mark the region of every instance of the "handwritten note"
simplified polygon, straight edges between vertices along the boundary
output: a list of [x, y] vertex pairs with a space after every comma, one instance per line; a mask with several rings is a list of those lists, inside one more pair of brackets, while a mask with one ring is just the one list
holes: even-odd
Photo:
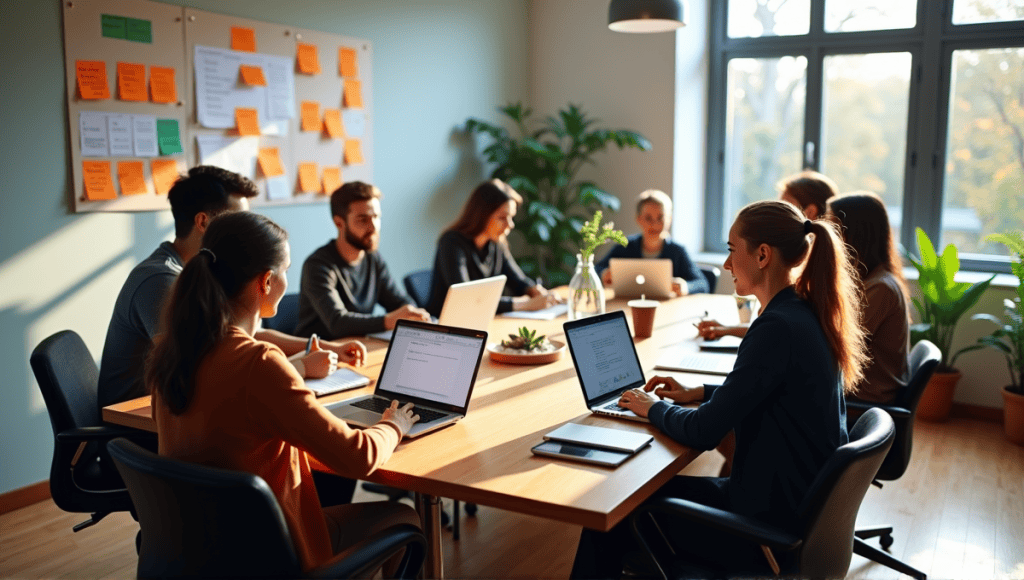
[[172, 159], [156, 159], [151, 161], [151, 171], [155, 191], [157, 195], [167, 195], [179, 176], [177, 162]]
[[103, 37], [119, 39], [126, 39], [127, 29], [127, 25], [126, 18], [122, 16], [111, 15], [105, 14], [101, 14], [101, 33]]
[[258, 160], [260, 168], [265, 177], [273, 177], [284, 174], [284, 170], [279, 153], [279, 148], [275, 147], [260, 147], [258, 155]]
[[346, 165], [360, 165], [364, 163], [364, 161], [361, 149], [361, 141], [354, 139], [349, 139], [345, 141], [344, 150], [344, 157]]
[[107, 115], [107, 122], [110, 150], [110, 155], [116, 157], [130, 157], [134, 155], [132, 118], [131, 115], [123, 114], [114, 114], [112, 113]]
[[151, 21], [131, 18], [126, 18], [126, 34], [125, 38], [130, 41], [152, 44], [152, 26]]
[[300, 191], [307, 193], [316, 193], [320, 191], [320, 182], [318, 178], [318, 168], [316, 163], [310, 162], [303, 162], [298, 165], [299, 181], [299, 185]]
[[148, 115], [134, 115], [132, 119], [133, 129], [134, 153], [135, 157], [156, 157], [159, 153], [156, 125], [156, 118]]
[[76, 76], [79, 95], [82, 100], [92, 100], [109, 99], [110, 95], [106, 72], [105, 61], [84, 61], [80, 60], [76, 62]]
[[340, 139], [344, 137], [344, 131], [341, 120], [341, 114], [339, 109], [325, 109], [324, 122], [328, 135], [333, 139]]
[[343, 77], [358, 77], [357, 54], [355, 49], [347, 47], [339, 47], [339, 74]]
[[261, 67], [250, 65], [240, 65], [240, 72], [243, 83], [249, 86], [267, 86], [267, 82]]
[[79, 115], [80, 154], [85, 157], [109, 157], [109, 144], [107, 122], [105, 113], [81, 111]]
[[144, 64], [117, 62], [117, 79], [119, 96], [121, 100], [130, 101], [147, 101], [146, 80], [146, 68]]
[[250, 28], [236, 27], [231, 27], [231, 49], [237, 51], [252, 52], [256, 52], [256, 43], [254, 30]]
[[157, 137], [161, 156], [183, 152], [180, 135], [178, 120], [174, 119], [158, 119], [156, 124], [157, 128]]
[[324, 188], [323, 193], [330, 196], [336, 190], [341, 187], [342, 183], [341, 172], [340, 167], [336, 166], [324, 167], [322, 178]]
[[256, 136], [260, 135], [260, 129], [257, 110], [253, 108], [235, 108], [236, 124], [239, 134], [243, 136]]
[[150, 88], [153, 102], [158, 103], [176, 103], [177, 97], [175, 78], [175, 69], [171, 67], [166, 67], [150, 66]]
[[322, 131], [322, 122], [319, 111], [319, 103], [314, 101], [303, 101], [301, 104], [301, 117], [302, 121], [301, 126], [302, 131], [318, 132]]
[[117, 195], [111, 173], [111, 161], [83, 161], [83, 174], [86, 198], [93, 201], [102, 200], [110, 200], [115, 199]]
[[122, 161], [117, 164], [118, 179], [122, 195], [136, 195], [148, 193], [144, 175], [144, 165], [142, 161]]
[[298, 43], [297, 48], [297, 59], [299, 71], [304, 74], [312, 75], [319, 74], [321, 70], [318, 58], [318, 51], [316, 45]]
[[361, 84], [359, 80], [347, 79], [344, 82], [344, 103], [346, 107], [353, 108], [363, 108], [363, 103], [361, 93]]

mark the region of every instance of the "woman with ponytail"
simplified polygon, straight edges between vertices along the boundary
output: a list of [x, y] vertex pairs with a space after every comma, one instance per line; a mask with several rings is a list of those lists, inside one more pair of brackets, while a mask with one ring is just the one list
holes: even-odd
[[[790, 530], [799, 505], [817, 474], [838, 447], [848, 442], [844, 396], [860, 382], [866, 360], [864, 335], [859, 319], [860, 287], [837, 226], [829, 220], [808, 220], [793, 204], [778, 201], [760, 201], [742, 208], [728, 234], [729, 256], [723, 267], [732, 273], [738, 294], [755, 295], [764, 306], [741, 343], [734, 368], [721, 386], [686, 386], [667, 376], [653, 376], [643, 388], [625, 392], [618, 404], [650, 419], [651, 423], [685, 446], [710, 451], [731, 431], [735, 431], [736, 447], [733, 471], [728, 478], [676, 477], [657, 492], [658, 496], [679, 497], [734, 511]], [[658, 525], [698, 563], [771, 575], [768, 563], [757, 544], [739, 544], [715, 531], [668, 519]], [[634, 540], [623, 524], [606, 534], [584, 530], [573, 570], [573, 577], [619, 577], [623, 553], [629, 551]], [[677, 406], [671, 403], [701, 402], [697, 409]]]
[[274, 315], [287, 286], [286, 272], [291, 262], [286, 232], [267, 217], [247, 212], [232, 212], [214, 218], [202, 238], [202, 249], [185, 267], [175, 283], [164, 311], [164, 331], [159, 337], [147, 363], [145, 378], [151, 392], [161, 455], [210, 466], [248, 472], [261, 476], [276, 494], [305, 569], [315, 567], [367, 535], [398, 522], [419, 524], [413, 509], [394, 502], [358, 503], [321, 508], [312, 477], [313, 466], [360, 479], [382, 465], [417, 418], [409, 404], [399, 409], [395, 401], [377, 425], [366, 429], [352, 429], [320, 405], [278, 346], [253, 338], [260, 318]]

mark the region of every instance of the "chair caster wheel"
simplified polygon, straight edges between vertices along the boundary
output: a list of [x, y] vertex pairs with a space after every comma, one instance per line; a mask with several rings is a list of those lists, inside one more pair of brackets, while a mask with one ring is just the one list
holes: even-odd
[[468, 503], [464, 504], [467, 516], [475, 516], [478, 510], [478, 506], [474, 503]]
[[882, 548], [887, 550], [894, 544], [894, 540], [891, 534], [886, 534], [880, 537], [880, 544]]

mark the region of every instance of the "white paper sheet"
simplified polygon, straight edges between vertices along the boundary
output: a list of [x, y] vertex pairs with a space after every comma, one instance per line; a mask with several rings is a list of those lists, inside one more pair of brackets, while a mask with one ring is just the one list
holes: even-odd
[[268, 120], [281, 120], [290, 119], [295, 116], [294, 69], [294, 60], [289, 58], [266, 55], [264, 57], [266, 64], [265, 69], [267, 81], [267, 102]]
[[510, 318], [545, 320], [552, 320], [568, 312], [568, 303], [560, 303], [544, 309], [535, 311], [512, 311], [501, 314], [502, 316]]
[[269, 200], [285, 200], [291, 198], [291, 191], [289, 178], [287, 173], [266, 179]]
[[156, 117], [147, 115], [132, 115], [134, 150], [135, 157], [154, 157], [158, 156], [158, 143], [156, 131]]
[[82, 157], [106, 157], [110, 156], [107, 120], [107, 113], [80, 111], [80, 148]]
[[199, 151], [200, 164], [207, 165], [212, 165], [238, 173], [250, 179], [254, 179], [258, 152], [259, 141], [257, 137], [226, 137], [219, 135], [195, 135]]
[[[266, 134], [284, 134], [281, 124], [272, 122], [290, 119], [295, 116], [294, 76], [293, 60], [288, 58], [202, 46], [196, 46], [194, 58], [196, 81], [197, 117], [201, 126], [209, 128], [226, 129], [235, 127], [235, 108], [256, 108], [262, 132]], [[242, 64], [262, 67], [267, 81], [267, 87], [243, 85], [239, 79], [239, 68]]]
[[354, 137], [362, 137], [365, 132], [366, 119], [364, 110], [358, 109], [343, 109], [342, 114], [345, 132], [347, 136]]
[[134, 156], [132, 119], [131, 115], [123, 114], [107, 114], [107, 120], [110, 155], [114, 157], [130, 157]]

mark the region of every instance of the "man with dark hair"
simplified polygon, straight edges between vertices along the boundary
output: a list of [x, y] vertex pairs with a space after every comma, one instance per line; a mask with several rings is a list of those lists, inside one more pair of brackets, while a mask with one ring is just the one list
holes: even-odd
[[[309, 256], [303, 266], [299, 304], [298, 334], [317, 333], [328, 338], [363, 335], [393, 329], [398, 319], [429, 320], [428, 312], [416, 306], [391, 276], [384, 261], [378, 252], [381, 217], [381, 192], [377, 187], [361, 182], [351, 182], [343, 185], [332, 194], [330, 203], [333, 220], [339, 235]], [[372, 312], [378, 303], [388, 312], [381, 316]]]

